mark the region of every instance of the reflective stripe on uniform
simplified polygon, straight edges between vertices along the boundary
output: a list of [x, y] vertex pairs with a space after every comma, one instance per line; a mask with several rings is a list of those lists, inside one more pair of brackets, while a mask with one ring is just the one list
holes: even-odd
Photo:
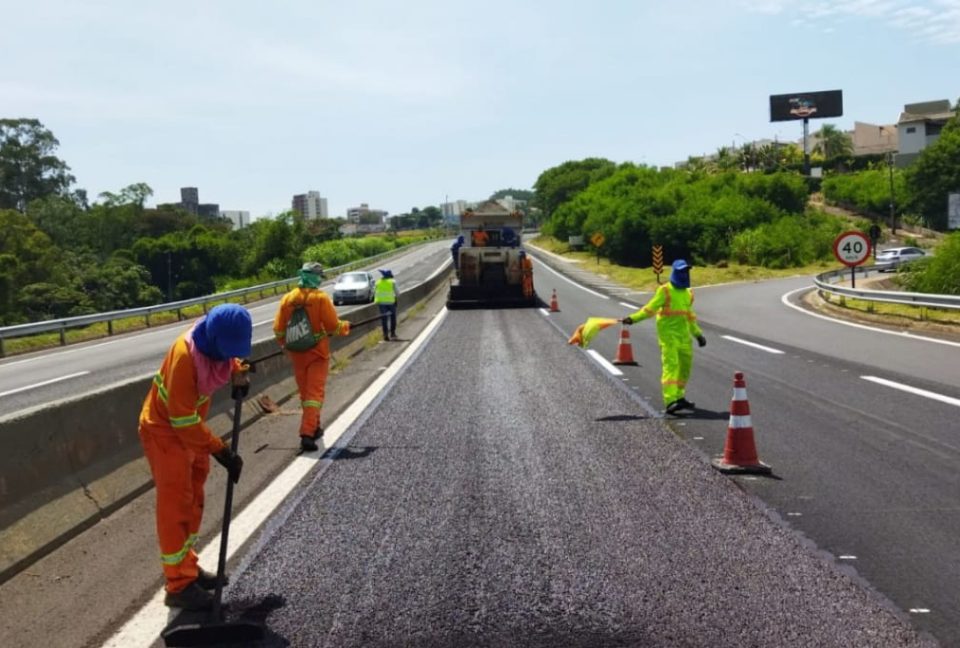
[[166, 404], [168, 400], [168, 393], [164, 385], [163, 377], [158, 371], [153, 378], [153, 383], [157, 386], [158, 394], [161, 401]]
[[174, 553], [168, 554], [161, 554], [161, 560], [164, 565], [178, 565], [183, 561], [198, 539], [198, 534], [194, 533], [195, 534], [190, 534], [180, 550]]
[[170, 417], [170, 425], [175, 428], [186, 427], [200, 423], [201, 419], [198, 413], [194, 412], [193, 414], [180, 417]]
[[301, 408], [315, 408], [319, 409], [322, 408], [323, 402], [314, 400], [301, 400]]
[[662, 380], [661, 383], [663, 385], [675, 385], [681, 387], [685, 387], [687, 383], [685, 380], [675, 379], [670, 379], [666, 380]]

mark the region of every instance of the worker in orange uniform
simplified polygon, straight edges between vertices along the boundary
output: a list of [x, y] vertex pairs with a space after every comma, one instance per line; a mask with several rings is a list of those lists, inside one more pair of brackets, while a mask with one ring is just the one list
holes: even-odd
[[484, 229], [482, 225], [477, 228], [479, 229], [473, 231], [472, 236], [472, 246], [477, 247], [484, 247], [488, 245], [489, 241], [489, 234]]
[[[274, 331], [278, 342], [287, 352], [292, 362], [301, 400], [302, 413], [300, 429], [300, 447], [305, 453], [318, 450], [316, 440], [323, 435], [321, 415], [325, 394], [325, 385], [328, 374], [330, 354], [329, 336], [347, 336], [350, 331], [350, 322], [339, 319], [331, 300], [327, 293], [320, 289], [323, 273], [322, 265], [316, 262], [307, 262], [301, 267], [299, 286], [282, 297], [274, 322]], [[303, 337], [296, 331], [303, 331], [307, 334]]]
[[673, 261], [669, 283], [660, 286], [648, 303], [639, 310], [623, 319], [622, 323], [628, 325], [655, 316], [658, 339], [661, 351], [662, 373], [661, 377], [662, 393], [666, 414], [675, 414], [684, 410], [695, 410], [695, 404], [685, 399], [685, 389], [691, 375], [693, 360], [692, 338], [697, 339], [699, 347], [704, 347], [706, 342], [693, 308], [694, 295], [690, 283], [690, 266], [683, 258]]
[[524, 250], [520, 250], [519, 254], [521, 269], [521, 283], [523, 296], [529, 300], [534, 295], [533, 280], [532, 263]]
[[215, 307], [189, 330], [178, 337], [168, 351], [145, 399], [139, 419], [139, 434], [156, 488], [156, 524], [166, 585], [165, 605], [191, 610], [201, 610], [212, 606], [213, 598], [209, 591], [216, 588], [216, 576], [200, 568], [194, 546], [197, 541], [204, 505], [204, 485], [209, 472], [211, 455], [228, 470], [229, 478], [237, 482], [244, 462], [205, 423], [213, 391], [230, 382], [242, 389], [248, 383], [247, 366], [238, 359], [248, 356], [251, 350], [252, 324], [250, 315], [243, 307], [233, 304], [223, 304]]

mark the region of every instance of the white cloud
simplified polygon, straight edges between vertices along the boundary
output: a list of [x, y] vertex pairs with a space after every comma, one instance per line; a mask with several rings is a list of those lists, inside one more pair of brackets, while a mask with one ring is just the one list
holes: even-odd
[[[759, 14], [792, 16], [791, 24], [798, 26], [802, 24], [813, 26], [817, 23], [835, 22], [839, 18], [848, 17], [879, 21], [890, 26], [906, 31], [923, 40], [939, 44], [960, 44], [960, 0], [840, 0], [817, 2], [800, 5], [779, 0], [740, 0], [739, 4], [747, 10]], [[831, 27], [820, 25], [821, 31]]]

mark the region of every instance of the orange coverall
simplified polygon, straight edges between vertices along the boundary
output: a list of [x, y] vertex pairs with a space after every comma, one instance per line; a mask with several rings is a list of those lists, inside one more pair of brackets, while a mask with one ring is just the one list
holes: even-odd
[[284, 346], [287, 325], [296, 306], [303, 304], [311, 324], [317, 344], [308, 351], [288, 352], [294, 367], [295, 376], [301, 399], [302, 415], [299, 435], [315, 438], [321, 428], [321, 412], [325, 395], [325, 385], [329, 368], [329, 335], [347, 336], [350, 330], [350, 322], [339, 319], [330, 297], [323, 290], [299, 287], [289, 292], [282, 298], [274, 323], [274, 332], [280, 347]]
[[524, 297], [529, 298], [533, 296], [533, 283], [532, 262], [527, 256], [523, 256], [521, 263], [521, 270], [522, 292]]
[[[199, 394], [195, 366], [186, 342], [187, 332], [179, 336], [171, 347], [154, 379], [142, 408], [139, 421], [139, 434], [156, 487], [156, 523], [167, 592], [174, 593], [181, 591], [198, 578], [198, 557], [193, 548], [197, 540], [204, 507], [204, 487], [210, 467], [210, 455], [224, 449], [225, 443], [209, 429], [204, 422], [210, 406], [210, 395]], [[240, 370], [240, 362], [233, 359], [234, 371]]]

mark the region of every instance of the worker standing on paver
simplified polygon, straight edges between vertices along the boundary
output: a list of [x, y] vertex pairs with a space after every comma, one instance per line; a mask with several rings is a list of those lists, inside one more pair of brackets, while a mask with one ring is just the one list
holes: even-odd
[[384, 341], [388, 341], [392, 338], [396, 339], [397, 302], [399, 294], [391, 269], [383, 269], [379, 270], [382, 276], [375, 284], [375, 303], [379, 306]]
[[658, 340], [661, 350], [662, 374], [661, 378], [662, 392], [666, 413], [674, 414], [684, 410], [694, 410], [695, 404], [685, 399], [685, 389], [692, 370], [693, 353], [691, 339], [695, 336], [700, 347], [706, 346], [706, 341], [698, 324], [693, 307], [693, 292], [690, 286], [690, 266], [685, 260], [679, 259], [673, 262], [669, 283], [660, 286], [647, 304], [633, 314], [623, 318], [622, 323], [629, 325], [656, 315]]
[[282, 297], [274, 322], [274, 332], [280, 346], [287, 351], [292, 362], [301, 400], [302, 414], [299, 432], [301, 451], [312, 452], [318, 449], [316, 441], [323, 433], [321, 415], [325, 394], [325, 386], [329, 370], [330, 349], [329, 336], [348, 336], [350, 331], [350, 321], [340, 320], [329, 296], [320, 287], [323, 276], [322, 264], [315, 262], [307, 262], [301, 267], [299, 286]]
[[459, 277], [459, 255], [460, 249], [465, 243], [464, 235], [459, 235], [451, 246], [451, 251], [454, 269]]
[[228, 470], [229, 476], [235, 483], [239, 478], [243, 462], [205, 423], [213, 391], [230, 382], [244, 388], [248, 383], [247, 366], [240, 361], [251, 352], [252, 324], [250, 315], [243, 307], [233, 304], [223, 304], [215, 307], [188, 331], [178, 337], [168, 351], [145, 399], [139, 419], [139, 434], [156, 488], [156, 525], [166, 586], [165, 605], [191, 610], [208, 609], [214, 601], [209, 591], [216, 588], [216, 576], [200, 568], [194, 546], [197, 540], [204, 506], [204, 486], [209, 472], [211, 455]]

